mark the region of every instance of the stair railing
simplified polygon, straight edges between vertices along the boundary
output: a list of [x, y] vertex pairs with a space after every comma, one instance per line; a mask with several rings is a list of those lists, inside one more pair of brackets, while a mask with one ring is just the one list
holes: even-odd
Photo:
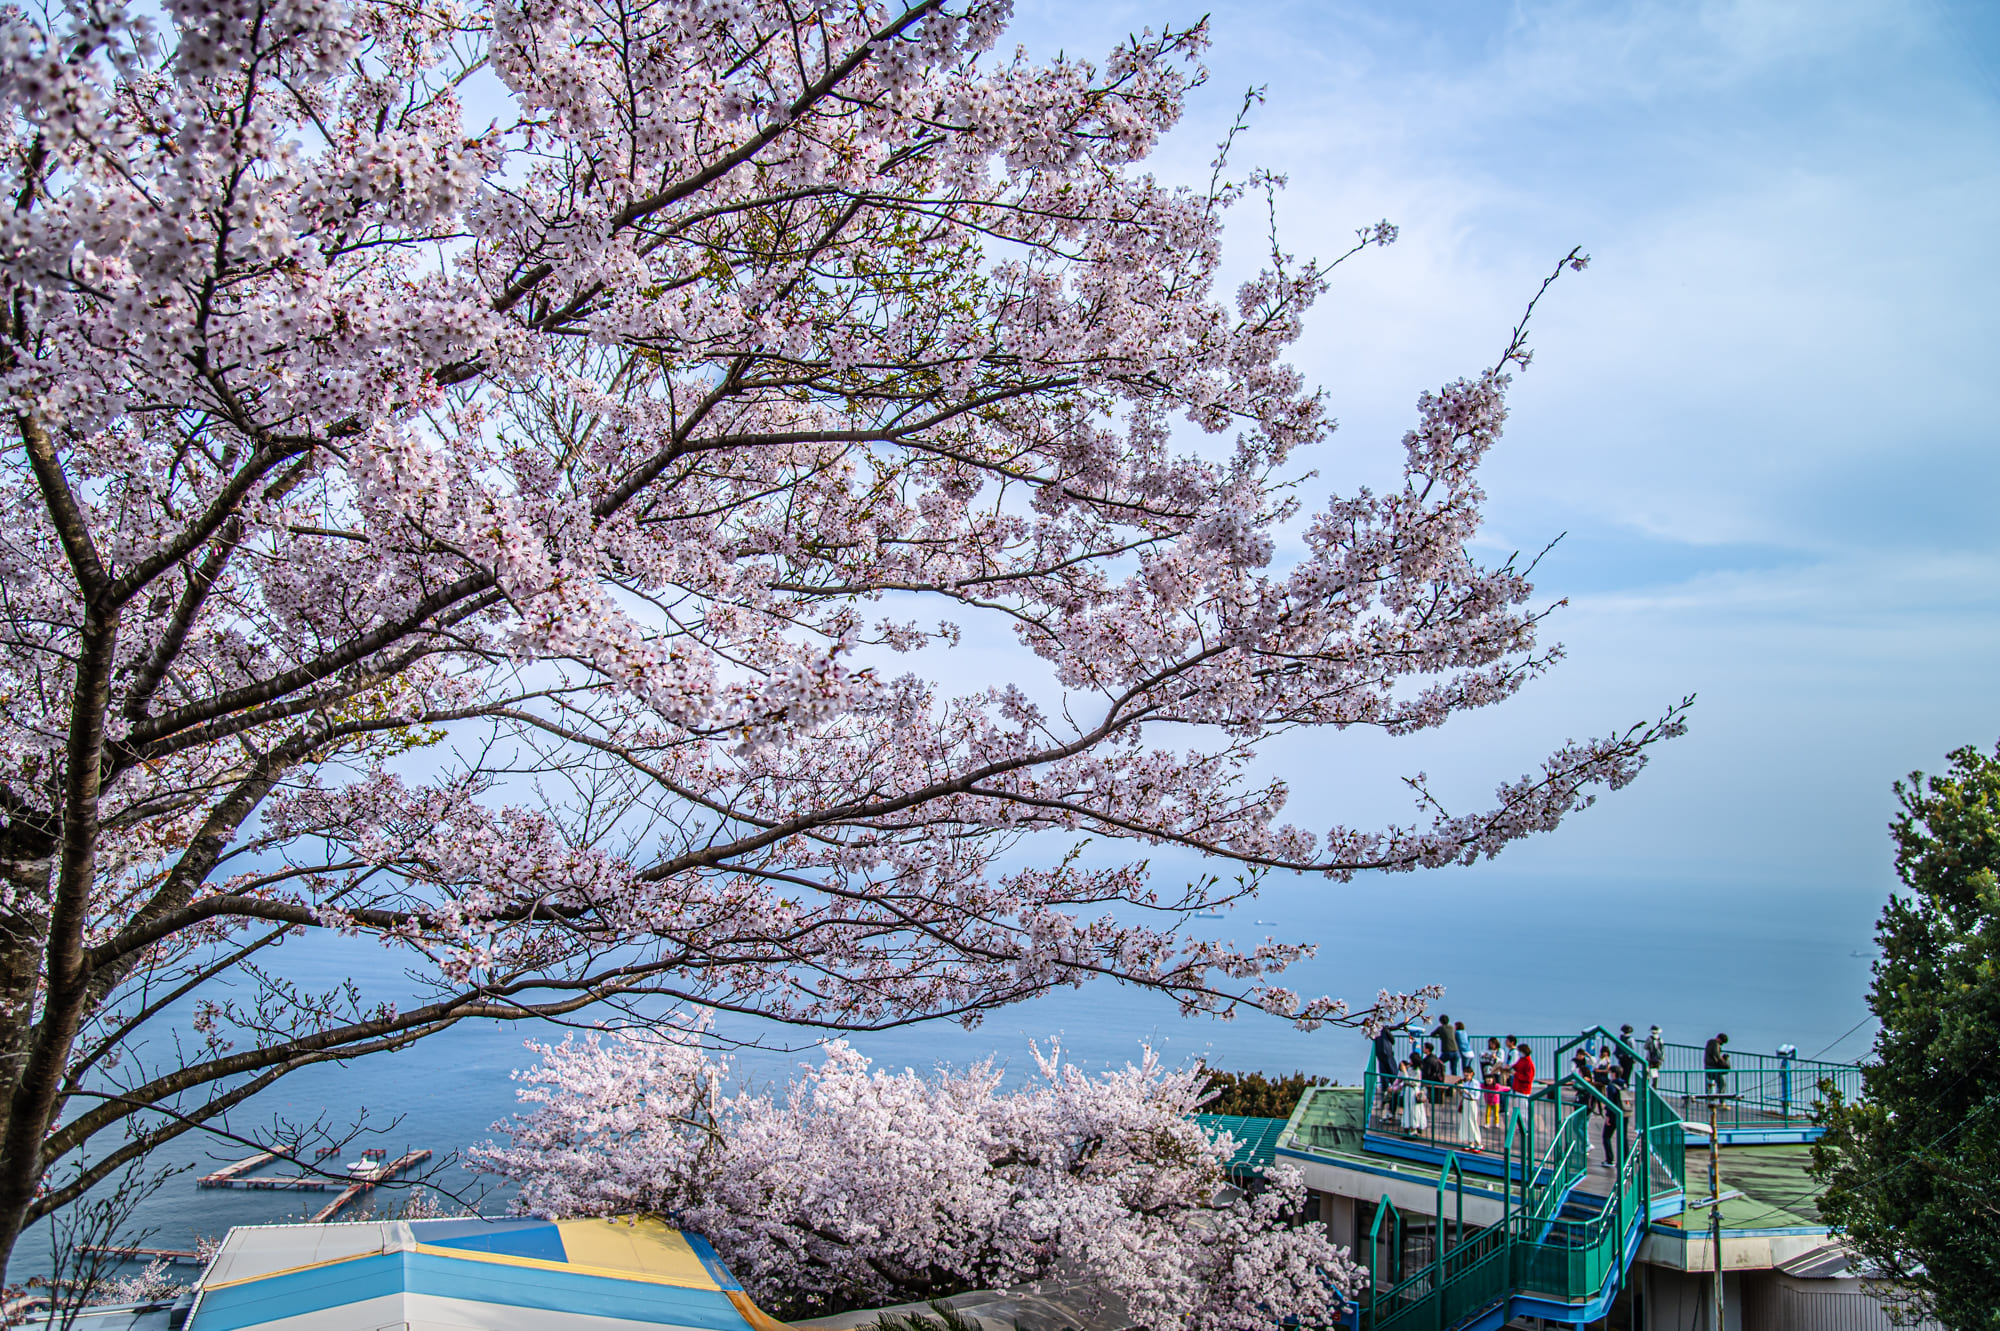
[[[1559, 1047], [1550, 1084], [1524, 1099], [1511, 1097], [1501, 1154], [1501, 1222], [1467, 1236], [1463, 1220], [1465, 1173], [1456, 1151], [1447, 1153], [1436, 1184], [1434, 1250], [1424, 1270], [1406, 1278], [1403, 1271], [1404, 1221], [1385, 1193], [1370, 1231], [1372, 1271], [1381, 1275], [1380, 1242], [1386, 1220], [1396, 1238], [1389, 1283], [1371, 1279], [1367, 1324], [1374, 1331], [1449, 1331], [1514, 1293], [1537, 1292], [1567, 1301], [1601, 1295], [1622, 1277], [1652, 1212], [1653, 1164], [1658, 1163], [1676, 1187], [1685, 1186], [1685, 1161], [1681, 1119], [1642, 1075], [1634, 1078], [1632, 1109], [1603, 1094], [1591, 1081], [1563, 1070], [1562, 1055], [1584, 1039], [1600, 1036], [1636, 1055], [1628, 1045], [1600, 1027]], [[1614, 1121], [1613, 1193], [1595, 1213], [1579, 1219], [1562, 1216], [1579, 1183], [1588, 1177], [1588, 1140], [1593, 1107]], [[1537, 1104], [1548, 1101], [1558, 1124], [1544, 1151], [1536, 1152]], [[1444, 1239], [1444, 1190], [1450, 1186], [1456, 1196], [1454, 1240], [1448, 1248]], [[1369, 1114], [1374, 1112], [1373, 1066], [1366, 1081]], [[1517, 1203], [1515, 1186], [1517, 1160], [1520, 1191]]]

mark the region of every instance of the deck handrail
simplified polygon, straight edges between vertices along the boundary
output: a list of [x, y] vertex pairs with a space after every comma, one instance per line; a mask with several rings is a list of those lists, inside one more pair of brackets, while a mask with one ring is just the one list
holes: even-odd
[[[1615, 1287], [1636, 1252], [1636, 1238], [1652, 1212], [1654, 1162], [1660, 1162], [1676, 1187], [1685, 1183], [1685, 1162], [1666, 1144], [1683, 1142], [1682, 1122], [1668, 1101], [1642, 1079], [1635, 1079], [1630, 1110], [1587, 1080], [1559, 1070], [1549, 1083], [1526, 1097], [1529, 1112], [1521, 1115], [1519, 1100], [1510, 1101], [1503, 1141], [1502, 1221], [1467, 1237], [1461, 1220], [1449, 1249], [1444, 1242], [1444, 1190], [1456, 1178], [1462, 1218], [1463, 1163], [1456, 1150], [1448, 1151], [1438, 1179], [1432, 1255], [1421, 1271], [1403, 1274], [1403, 1216], [1385, 1193], [1370, 1229], [1371, 1269], [1380, 1275], [1381, 1236], [1386, 1220], [1396, 1241], [1388, 1285], [1370, 1284], [1363, 1325], [1375, 1331], [1420, 1327], [1450, 1331], [1516, 1294], [1534, 1294], [1569, 1303], [1590, 1302]], [[1588, 1146], [1592, 1112], [1613, 1118], [1617, 1149], [1611, 1194], [1589, 1215], [1570, 1215], [1572, 1195], [1588, 1176]], [[1545, 1151], [1534, 1152], [1534, 1102], [1548, 1100], [1559, 1118]], [[1512, 1160], [1517, 1137], [1526, 1138], [1519, 1205], [1515, 1205]], [[1364, 1076], [1364, 1124], [1375, 1113], [1376, 1069], [1371, 1063]], [[1598, 1028], [1552, 1050], [1557, 1055], [1587, 1037], [1618, 1038]]]
[[[1600, 1025], [1571, 1035], [1540, 1033], [1516, 1036], [1517, 1043], [1530, 1048], [1539, 1067], [1551, 1067], [1559, 1050], [1564, 1051], [1588, 1040], [1605, 1040], [1626, 1045], [1640, 1065], [1645, 1063], [1643, 1038], [1627, 1042]], [[1732, 1062], [1737, 1068], [1752, 1067], [1776, 1071], [1780, 1063], [1788, 1060], [1794, 1069], [1813, 1069], [1816, 1074], [1842, 1074], [1859, 1071], [1859, 1064], [1793, 1056], [1787, 1060], [1775, 1051], [1767, 1052], [1730, 1048]], [[1664, 1067], [1668, 1070], [1702, 1070], [1704, 1046], [1663, 1041]], [[1476, 1058], [1490, 1039], [1504, 1043], [1504, 1033], [1464, 1032], [1461, 1053]], [[1406, 1024], [1391, 1031], [1400, 1040], [1417, 1046], [1438, 1041], [1418, 1024]]]
[[[1731, 1067], [1721, 1073], [1725, 1102], [1719, 1110], [1718, 1127], [1734, 1130], [1776, 1127], [1791, 1130], [1809, 1126], [1831, 1091], [1850, 1103], [1865, 1097], [1860, 1065], [1730, 1048]], [[1634, 1084], [1646, 1065], [1642, 1040], [1625, 1041], [1601, 1026], [1570, 1036], [1535, 1034], [1516, 1037], [1518, 1044], [1530, 1050], [1540, 1072], [1563, 1076], [1569, 1051], [1586, 1042], [1621, 1048], [1632, 1061]], [[1678, 1103], [1685, 1118], [1710, 1087], [1704, 1046], [1663, 1041], [1663, 1064], [1656, 1077], [1661, 1094]], [[1460, 1055], [1474, 1068], [1489, 1039], [1500, 1040], [1504, 1037], [1466, 1033]], [[1420, 1026], [1406, 1026], [1395, 1033], [1414, 1050], [1436, 1040]]]
[[[1788, 1057], [1760, 1052], [1729, 1050], [1730, 1067], [1719, 1072], [1725, 1097], [1718, 1107], [1718, 1128], [1737, 1129], [1765, 1126], [1774, 1119], [1783, 1127], [1810, 1123], [1832, 1092], [1851, 1102], [1863, 1098], [1862, 1070], [1859, 1065]], [[1691, 1106], [1705, 1096], [1717, 1071], [1706, 1067], [1704, 1047], [1668, 1044], [1667, 1061], [1659, 1077], [1662, 1093]]]

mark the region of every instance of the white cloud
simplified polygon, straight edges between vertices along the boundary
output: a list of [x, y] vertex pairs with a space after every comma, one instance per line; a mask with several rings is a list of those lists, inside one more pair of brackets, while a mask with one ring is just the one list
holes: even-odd
[[[1343, 421], [1312, 494], [1391, 476], [1416, 392], [1491, 362], [1529, 293], [1573, 242], [1597, 256], [1589, 273], [1563, 279], [1537, 317], [1537, 363], [1517, 386], [1508, 437], [1489, 463], [1491, 545], [1532, 549], [1565, 528], [1575, 533], [1542, 569], [1542, 591], [1574, 602], [1551, 627], [1572, 649], [1558, 673], [1513, 704], [1408, 742], [1331, 736], [1281, 745], [1271, 765], [1302, 776], [1289, 812], [1307, 824], [1408, 816], [1398, 775], [1427, 767], [1470, 804], [1567, 736], [1605, 732], [1698, 690], [1695, 729], [1643, 779], [1513, 865], [1669, 878], [1731, 873], [1876, 890], [1885, 882], [1888, 781], [1957, 745], [2000, 736], [1990, 663], [2000, 654], [2000, 526], [1990, 519], [2000, 474], [1989, 359], [2000, 338], [2000, 282], [1990, 256], [2000, 212], [2000, 89], [1963, 25], [1986, 20], [1944, 6], [1850, 0], [1481, 6], [1299, 3], [1218, 8], [1213, 81], [1160, 166], [1193, 179], [1246, 83], [1270, 85], [1242, 156], [1291, 176], [1280, 214], [1292, 249], [1331, 253], [1361, 224], [1386, 215], [1404, 227], [1400, 244], [1344, 268], [1299, 352]], [[1193, 16], [1154, 3], [1079, 7], [1026, 5], [1019, 34], [1033, 48], [1094, 52], [1141, 26]], [[1262, 222], [1246, 213], [1238, 259], [1254, 267]]]

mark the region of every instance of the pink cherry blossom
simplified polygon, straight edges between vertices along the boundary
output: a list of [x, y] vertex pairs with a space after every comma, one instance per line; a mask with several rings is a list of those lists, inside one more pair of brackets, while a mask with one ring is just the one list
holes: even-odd
[[1277, 1165], [1248, 1196], [1229, 1184], [1227, 1164], [1239, 1143], [1193, 1122], [1208, 1078], [1199, 1068], [1168, 1069], [1149, 1048], [1139, 1063], [1090, 1075], [1052, 1050], [1032, 1050], [1038, 1076], [1021, 1090], [1002, 1090], [1003, 1071], [991, 1058], [964, 1069], [888, 1074], [838, 1040], [779, 1094], [727, 1093], [728, 1067], [704, 1053], [705, 1018], [643, 1032], [621, 1031], [534, 1047], [542, 1062], [519, 1078], [528, 1113], [500, 1126], [510, 1140], [474, 1151], [472, 1165], [518, 1184], [517, 1209], [550, 1216], [664, 1214], [709, 1239], [752, 1296], [775, 1314], [794, 1318], [950, 1295], [964, 1290], [1079, 1282], [1089, 1297], [1118, 1299], [1138, 1325], [1257, 1331], [1277, 1323], [1321, 1324], [1366, 1278], [1320, 1223], [1302, 1218], [1303, 1187], [1295, 1170]]
[[[1288, 729], [1417, 731], [1507, 698], [1554, 662], [1524, 568], [1478, 562], [1479, 463], [1498, 438], [1524, 328], [1496, 367], [1423, 397], [1396, 485], [1302, 500], [1297, 477], [1333, 428], [1320, 394], [1284, 358], [1335, 266], [1284, 254], [1232, 294], [1215, 286], [1228, 207], [1282, 182], [1218, 157], [1206, 188], [1163, 183], [1143, 165], [1201, 80], [1205, 26], [1141, 31], [1100, 60], [1004, 53], [1000, 0], [439, 0], [179, 0], [148, 7], [0, 9], [0, 382], [9, 442], [0, 471], [0, 868], [1, 1259], [23, 1226], [300, 1066], [400, 1047], [462, 1021], [692, 1002], [832, 1030], [954, 1019], [1103, 975], [1166, 992], [1191, 1014], [1261, 1007], [1303, 1024], [1380, 1022], [1422, 1008], [1422, 990], [1363, 1008], [1274, 986], [1304, 941], [1238, 946], [1184, 936], [1181, 925], [1288, 869], [1344, 880], [1488, 856], [1630, 780], [1682, 715], [1560, 748], [1481, 811], [1447, 812], [1428, 796], [1409, 826], [1309, 828], [1282, 820], [1287, 786], [1254, 766], [1263, 740]], [[395, 950], [420, 992], [301, 991], [272, 952], [294, 931], [326, 931]], [[889, 664], [998, 625], [1016, 638], [1020, 677], [964, 685]], [[1164, 846], [1235, 862], [1248, 877], [1164, 886], [1144, 858]], [[1395, 239], [1374, 223], [1347, 253]]]

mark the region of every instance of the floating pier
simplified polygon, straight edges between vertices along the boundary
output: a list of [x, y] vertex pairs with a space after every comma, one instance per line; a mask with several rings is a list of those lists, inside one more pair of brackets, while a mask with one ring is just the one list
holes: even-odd
[[311, 1217], [314, 1223], [327, 1221], [349, 1203], [372, 1189], [380, 1183], [408, 1170], [430, 1157], [431, 1153], [429, 1149], [417, 1149], [385, 1164], [376, 1164], [367, 1175], [357, 1175], [354, 1181], [331, 1202]]
[[241, 1176], [279, 1157], [276, 1151], [265, 1151], [230, 1164], [199, 1178], [197, 1182], [199, 1187], [245, 1186], [239, 1181]]
[[[382, 1149], [366, 1150], [359, 1162], [349, 1164], [343, 1174], [252, 1176], [254, 1171], [283, 1156], [273, 1151], [262, 1152], [227, 1165], [196, 1180], [199, 1187], [332, 1192], [340, 1194], [311, 1217], [314, 1222], [323, 1222], [378, 1185], [415, 1167], [432, 1156], [430, 1149], [419, 1148], [385, 1163]], [[178, 1250], [106, 1249], [106, 1253], [176, 1257]], [[321, 1158], [338, 1152], [323, 1149], [318, 1153]]]
[[165, 1260], [175, 1264], [190, 1265], [202, 1265], [204, 1260], [198, 1250], [169, 1249], [145, 1247], [91, 1245], [81, 1249], [86, 1255], [113, 1257], [128, 1260], [156, 1261]]

